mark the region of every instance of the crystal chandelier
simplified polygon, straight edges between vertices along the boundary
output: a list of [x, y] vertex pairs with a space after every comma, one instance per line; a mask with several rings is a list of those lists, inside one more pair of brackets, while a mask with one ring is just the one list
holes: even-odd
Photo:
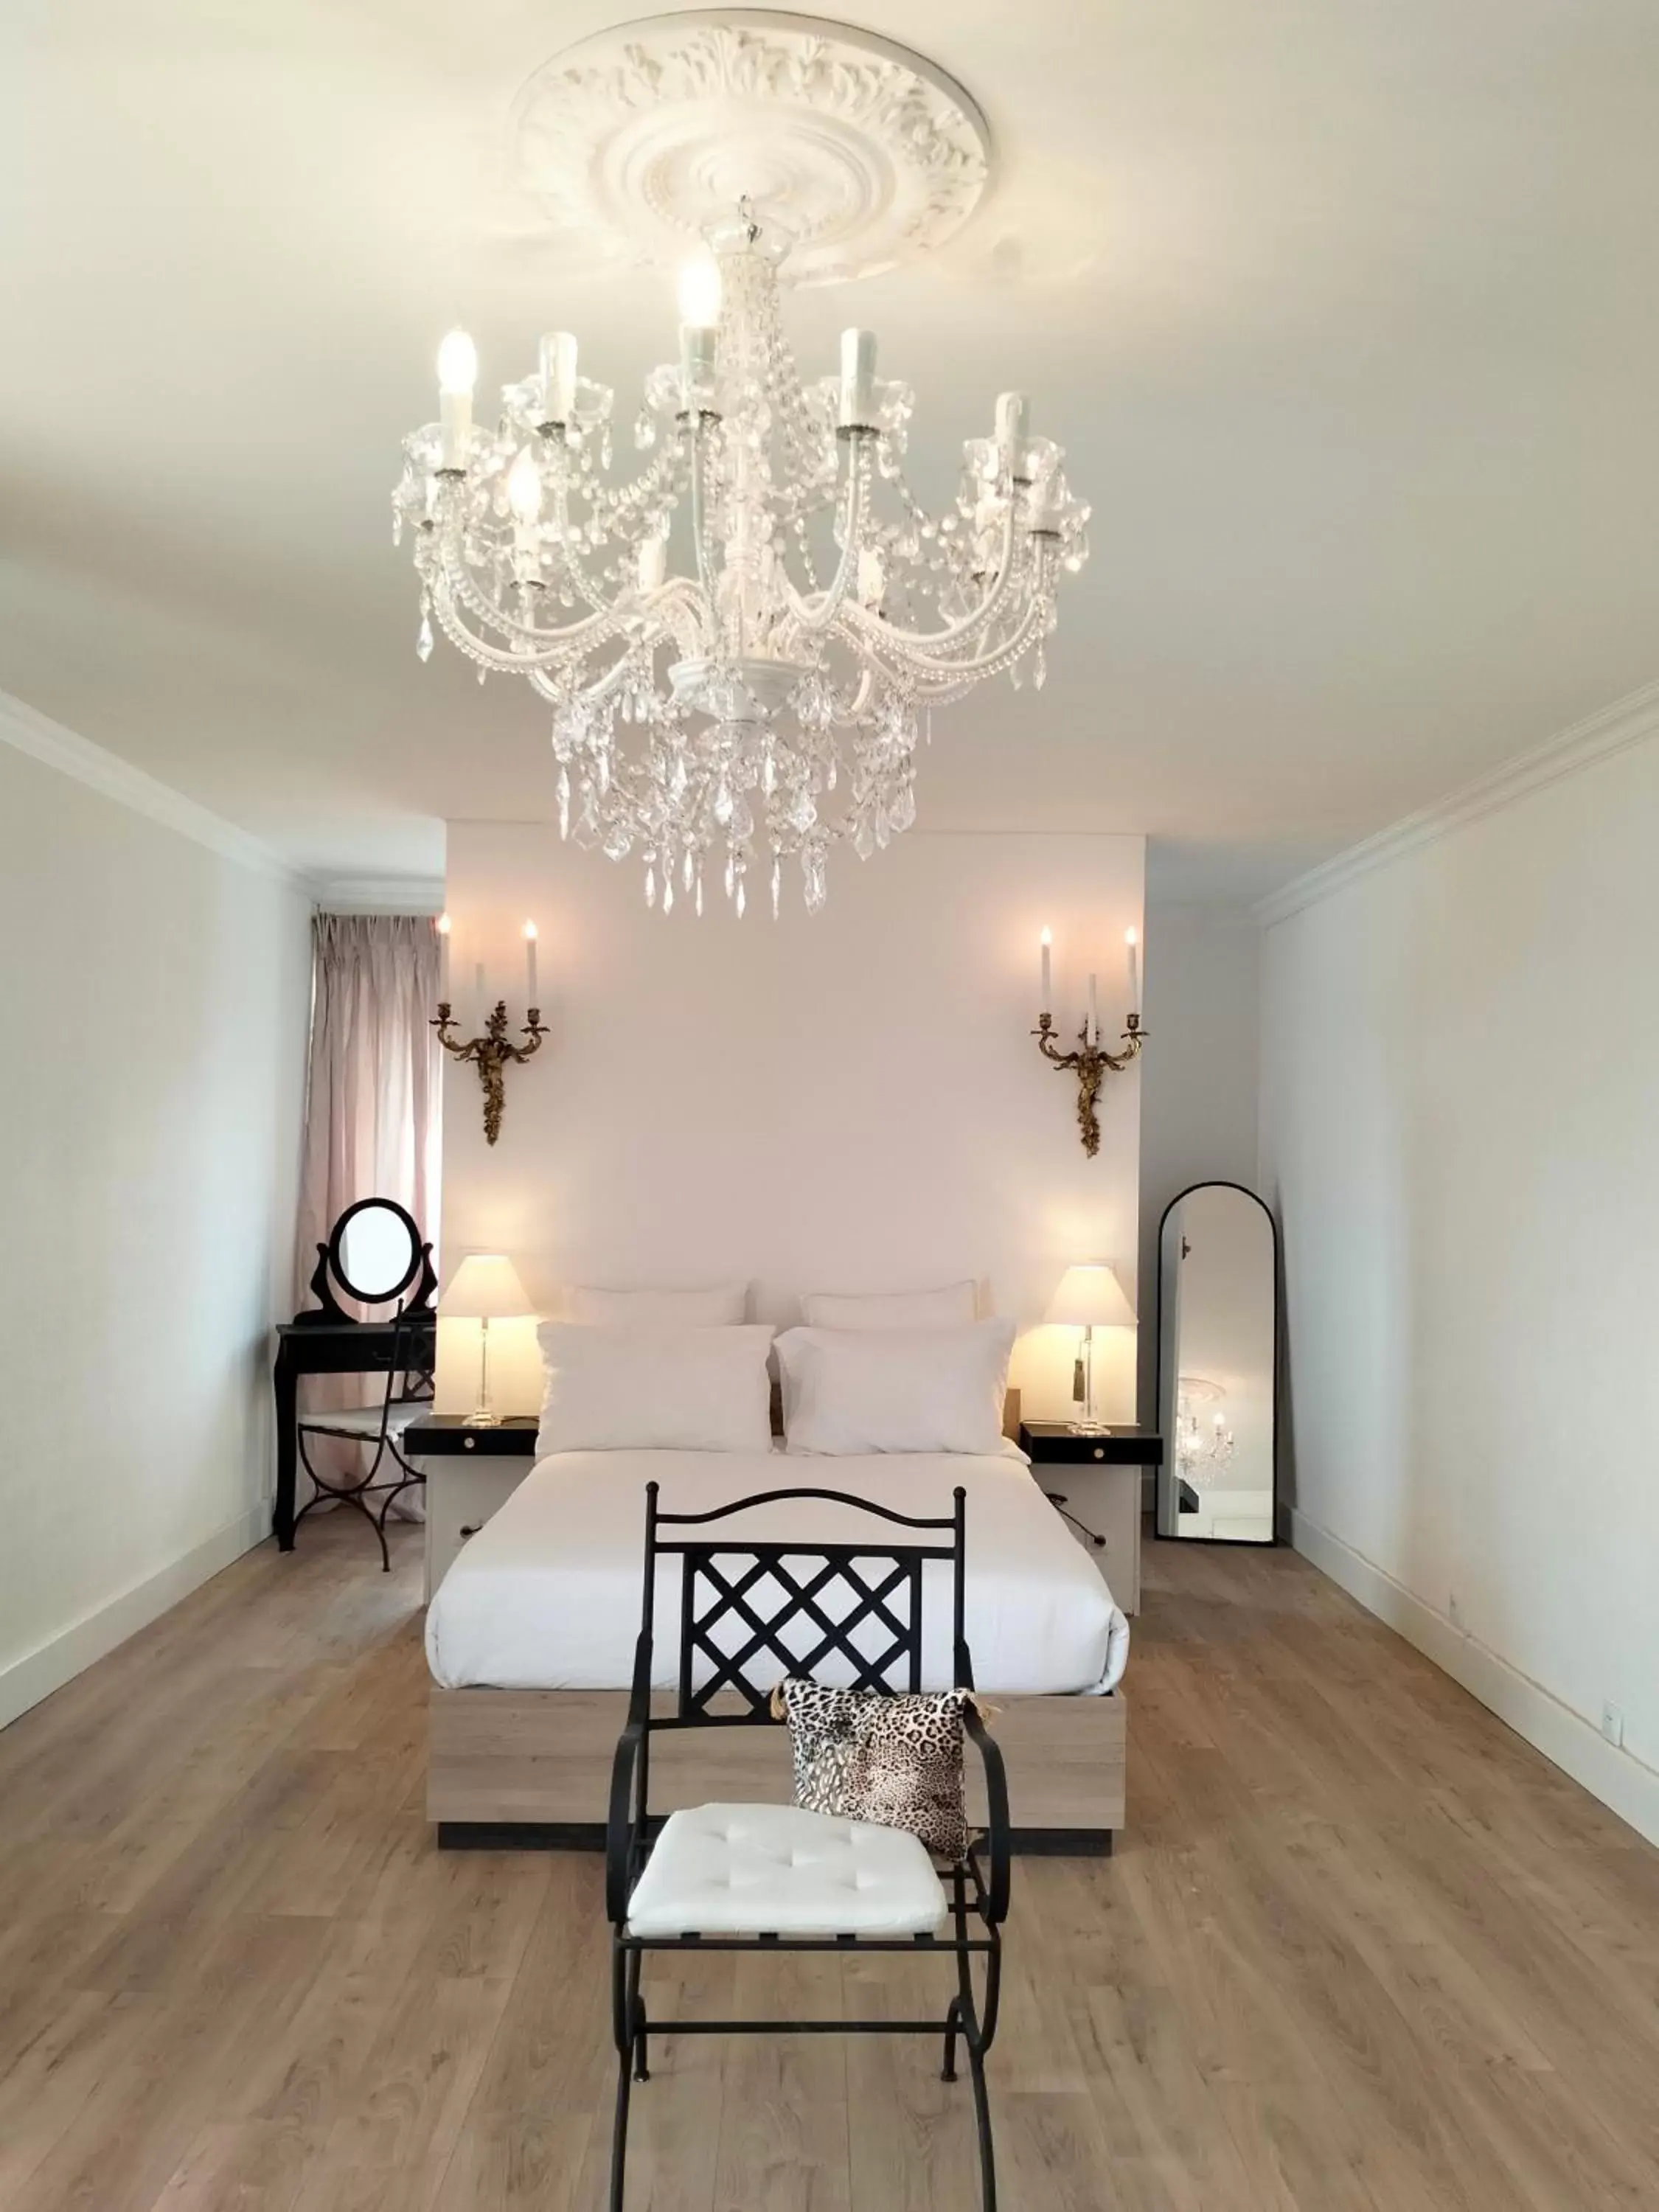
[[1182, 1376], [1179, 1378], [1175, 1447], [1178, 1473], [1201, 1489], [1230, 1463], [1235, 1452], [1235, 1437], [1222, 1413], [1217, 1410], [1211, 1417], [1207, 1431], [1195, 1409], [1195, 1403], [1214, 1404], [1225, 1395], [1220, 1386], [1200, 1377]]
[[410, 435], [394, 501], [394, 538], [410, 525], [422, 598], [417, 651], [428, 657], [435, 625], [479, 670], [520, 674], [550, 706], [561, 834], [643, 866], [647, 904], [703, 906], [706, 881], [744, 912], [753, 878], [763, 872], [776, 914], [786, 861], [799, 867], [808, 911], [823, 907], [830, 845], [843, 839], [865, 858], [914, 822], [915, 755], [933, 709], [1002, 672], [1041, 687], [1060, 574], [1085, 565], [1088, 509], [1068, 491], [1058, 446], [1030, 434], [1024, 398], [1002, 394], [991, 436], [967, 441], [956, 500], [939, 517], [923, 511], [903, 474], [912, 390], [875, 376], [875, 342], [866, 331], [843, 334], [840, 374], [802, 382], [784, 337], [779, 306], [783, 245], [743, 205], [681, 276], [679, 360], [650, 371], [632, 439], [644, 459], [630, 482], [611, 481], [613, 392], [578, 374], [575, 337], [556, 331], [542, 338], [537, 373], [506, 388], [493, 426], [473, 421], [476, 353], [465, 332], [452, 332], [439, 353], [441, 420]]

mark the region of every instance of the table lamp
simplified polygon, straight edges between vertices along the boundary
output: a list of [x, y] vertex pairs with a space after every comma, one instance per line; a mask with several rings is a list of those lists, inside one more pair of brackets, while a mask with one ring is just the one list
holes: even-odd
[[499, 1421], [489, 1403], [488, 1369], [488, 1334], [490, 1320], [527, 1316], [534, 1311], [510, 1260], [497, 1255], [472, 1255], [463, 1260], [438, 1303], [438, 1312], [442, 1317], [477, 1319], [481, 1324], [479, 1383], [476, 1408], [465, 1418], [469, 1425], [495, 1425]]
[[1049, 1322], [1079, 1326], [1085, 1332], [1084, 1346], [1076, 1364], [1073, 1396], [1083, 1399], [1084, 1414], [1072, 1425], [1078, 1432], [1098, 1432], [1105, 1426], [1096, 1417], [1091, 1341], [1096, 1327], [1134, 1327], [1137, 1316], [1112, 1267], [1103, 1263], [1081, 1263], [1067, 1268], [1052, 1299], [1046, 1317]]

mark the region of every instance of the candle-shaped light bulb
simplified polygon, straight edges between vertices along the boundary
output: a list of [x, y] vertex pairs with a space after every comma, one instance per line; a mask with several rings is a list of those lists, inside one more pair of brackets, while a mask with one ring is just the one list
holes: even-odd
[[681, 367], [684, 402], [688, 411], [704, 400], [712, 400], [714, 392], [717, 334], [713, 326], [685, 323], [680, 326]]
[[521, 926], [526, 945], [526, 1004], [531, 1010], [538, 1007], [538, 927], [532, 920], [526, 919]]
[[507, 492], [508, 505], [516, 520], [527, 527], [535, 524], [540, 516], [543, 488], [535, 457], [528, 445], [521, 447], [507, 472]]
[[995, 441], [1000, 453], [1011, 469], [1016, 470], [1029, 435], [1029, 401], [1024, 394], [1009, 391], [998, 396], [995, 414]]
[[439, 942], [440, 975], [439, 997], [441, 1003], [448, 1004], [450, 1000], [450, 959], [452, 922], [448, 912], [443, 912], [437, 919], [435, 927]]
[[1086, 1035], [1088, 1042], [1097, 1045], [1100, 1035], [1097, 1004], [1097, 975], [1092, 972], [1088, 976], [1088, 990]]
[[679, 321], [686, 326], [710, 329], [718, 324], [722, 300], [722, 285], [719, 264], [711, 252], [706, 251], [684, 260], [678, 271], [677, 294]]
[[468, 333], [456, 329], [447, 335], [439, 349], [438, 367], [441, 408], [441, 466], [448, 471], [465, 468], [471, 427], [471, 400], [477, 368], [477, 350]]
[[440, 347], [436, 362], [441, 392], [471, 396], [477, 379], [477, 355], [474, 343], [467, 331], [456, 328], [447, 334]]
[[1049, 1015], [1051, 1008], [1051, 964], [1052, 928], [1045, 925], [1041, 932], [1040, 941], [1041, 979], [1040, 1013], [1044, 1018]]
[[543, 392], [544, 416], [545, 421], [565, 425], [572, 417], [576, 379], [577, 341], [573, 332], [554, 331], [544, 334], [539, 343], [539, 358]]
[[642, 593], [659, 587], [664, 583], [666, 569], [667, 542], [663, 536], [653, 534], [641, 541], [637, 556], [637, 585]]
[[1139, 1016], [1140, 1009], [1140, 994], [1138, 930], [1131, 926], [1125, 931], [1125, 940], [1130, 1011]]
[[842, 333], [841, 343], [841, 382], [839, 421], [842, 427], [874, 428], [876, 341], [873, 331], [849, 328]]

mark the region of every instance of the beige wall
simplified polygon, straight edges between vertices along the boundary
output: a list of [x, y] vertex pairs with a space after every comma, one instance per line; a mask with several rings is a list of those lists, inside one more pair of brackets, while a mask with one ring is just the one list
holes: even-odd
[[[803, 1291], [984, 1279], [994, 1308], [1022, 1324], [1015, 1372], [1033, 1413], [1068, 1411], [1074, 1332], [1035, 1328], [1066, 1265], [1094, 1255], [1118, 1263], [1133, 1291], [1137, 1234], [1139, 1075], [1108, 1079], [1100, 1156], [1086, 1159], [1075, 1131], [1075, 1083], [1043, 1063], [1034, 1042], [1040, 927], [1055, 931], [1056, 1013], [1080, 1021], [1086, 969], [1100, 971], [1103, 1024], [1117, 1030], [1127, 1011], [1123, 932], [1142, 921], [1143, 841], [1117, 836], [908, 836], [866, 864], [837, 854], [827, 910], [814, 920], [787, 898], [781, 916], [647, 913], [637, 872], [561, 846], [549, 829], [451, 823], [447, 836], [456, 995], [470, 1006], [474, 963], [483, 957], [522, 1020], [524, 916], [539, 923], [543, 1009], [553, 1031], [536, 1063], [508, 1071], [505, 1128], [493, 1152], [483, 1141], [476, 1076], [447, 1071], [443, 1249], [450, 1269], [469, 1249], [507, 1250], [544, 1310], [569, 1282], [665, 1283], [751, 1279], [757, 1316], [789, 1322]], [[440, 1402], [467, 1405], [476, 1370], [476, 1327], [444, 1327]], [[533, 1411], [539, 1384], [532, 1352], [497, 1331], [502, 1400]], [[1119, 1419], [1133, 1413], [1133, 1340], [1104, 1345], [1106, 1393]]]

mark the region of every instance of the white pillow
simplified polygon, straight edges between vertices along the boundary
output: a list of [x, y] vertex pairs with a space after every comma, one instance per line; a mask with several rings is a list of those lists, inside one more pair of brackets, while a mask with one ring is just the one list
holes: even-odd
[[961, 1326], [974, 1322], [977, 1315], [977, 1294], [975, 1282], [968, 1280], [933, 1290], [866, 1294], [811, 1293], [802, 1298], [804, 1321], [808, 1327], [852, 1331], [890, 1330]]
[[784, 1333], [775, 1341], [783, 1386], [786, 1447], [789, 1452], [833, 1455], [896, 1452], [999, 1455], [1004, 1450], [1001, 1419], [1015, 1325], [1004, 1318], [956, 1328], [844, 1332], [804, 1327]]
[[568, 1320], [583, 1324], [658, 1327], [734, 1325], [745, 1322], [748, 1286], [745, 1282], [691, 1289], [665, 1290], [576, 1287], [568, 1293]]
[[546, 1378], [537, 1446], [538, 1456], [570, 1450], [643, 1449], [769, 1452], [771, 1447], [768, 1357], [773, 1334], [770, 1325], [629, 1328], [546, 1322], [538, 1329]]

